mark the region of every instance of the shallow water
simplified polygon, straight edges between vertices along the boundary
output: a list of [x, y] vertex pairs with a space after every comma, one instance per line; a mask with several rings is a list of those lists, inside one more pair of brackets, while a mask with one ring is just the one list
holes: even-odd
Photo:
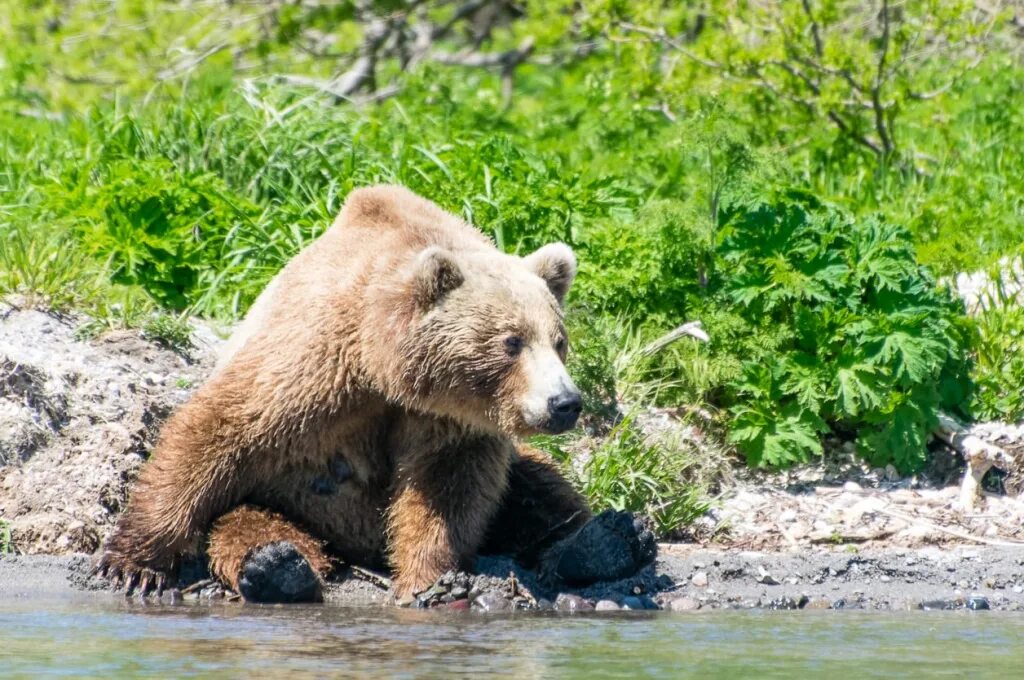
[[1024, 666], [1024, 617], [986, 612], [884, 613], [850, 612], [780, 612], [614, 613], [606, 615], [487, 615], [331, 607], [187, 606], [144, 606], [127, 602], [51, 603], [17, 599], [0, 603], [0, 677], [76, 676], [81, 677], [147, 676], [156, 677], [322, 677], [327, 676], [404, 678], [467, 675], [558, 678], [656, 677], [661, 678], [811, 678], [834, 674], [834, 678], [1022, 677]]

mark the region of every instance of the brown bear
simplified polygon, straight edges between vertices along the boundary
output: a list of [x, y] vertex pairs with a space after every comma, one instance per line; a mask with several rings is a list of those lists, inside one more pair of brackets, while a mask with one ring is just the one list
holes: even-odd
[[[467, 568], [478, 552], [505, 553], [529, 565], [548, 547], [581, 529], [592, 518], [589, 509], [547, 456], [516, 442], [523, 434], [564, 432], [576, 424], [582, 398], [563, 366], [568, 346], [561, 305], [576, 273], [576, 259], [567, 245], [550, 244], [523, 258], [502, 253], [474, 227], [406, 189], [391, 185], [354, 190], [333, 226], [300, 253], [269, 283], [237, 331], [212, 377], [168, 421], [99, 560], [99, 571], [132, 590], [159, 589], [207, 535], [211, 572], [250, 600], [317, 599], [317, 579], [300, 579], [300, 586], [263, 583], [259, 560], [297, 560], [308, 574], [324, 575], [333, 559], [394, 572], [395, 598], [406, 602], [448, 570]], [[637, 568], [652, 557], [646, 549], [633, 551]]]

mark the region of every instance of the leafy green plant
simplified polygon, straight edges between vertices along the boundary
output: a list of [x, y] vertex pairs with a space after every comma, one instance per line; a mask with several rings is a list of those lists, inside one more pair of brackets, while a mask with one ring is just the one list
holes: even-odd
[[892, 463], [905, 472], [919, 468], [926, 456], [925, 446], [939, 409], [961, 412], [968, 393], [966, 350], [969, 336], [960, 305], [938, 289], [932, 276], [917, 264], [906, 230], [877, 220], [853, 220], [805, 195], [787, 192], [730, 205], [723, 215], [722, 292], [752, 327], [773, 326], [782, 329], [782, 341], [771, 352], [755, 354], [744, 364], [742, 376], [729, 386], [733, 420], [730, 435], [754, 465], [784, 465], [805, 460], [821, 451], [819, 435], [830, 428], [856, 437], [860, 453], [877, 466]]

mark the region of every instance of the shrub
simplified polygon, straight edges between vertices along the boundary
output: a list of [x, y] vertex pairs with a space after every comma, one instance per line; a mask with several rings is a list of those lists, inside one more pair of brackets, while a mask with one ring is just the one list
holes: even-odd
[[734, 307], [752, 329], [775, 333], [778, 342], [769, 350], [749, 354], [740, 377], [729, 384], [727, 398], [733, 419], [729, 434], [753, 465], [784, 465], [808, 460], [811, 455], [821, 453], [820, 434], [829, 429], [856, 438], [860, 454], [877, 466], [891, 463], [904, 472], [918, 469], [925, 459], [927, 440], [941, 408], [960, 414], [968, 398], [967, 330], [961, 306], [939, 289], [929, 272], [917, 264], [909, 236], [902, 228], [874, 219], [854, 220], [802, 193], [783, 192], [737, 202], [723, 211], [719, 271], [722, 301]]

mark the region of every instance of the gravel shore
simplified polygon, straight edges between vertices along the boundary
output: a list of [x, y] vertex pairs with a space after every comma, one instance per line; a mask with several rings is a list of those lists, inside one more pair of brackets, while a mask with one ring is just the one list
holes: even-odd
[[[675, 612], [714, 609], [862, 609], [881, 610], [960, 609], [1024, 611], [1024, 550], [997, 546], [853, 551], [849, 550], [773, 553], [712, 549], [686, 544], [661, 544], [657, 563], [630, 579], [565, 593], [531, 592], [532, 574], [518, 570], [515, 581], [519, 602], [509, 597], [508, 563], [498, 560], [481, 561], [482, 575], [454, 575], [447, 594], [431, 603], [446, 610], [509, 611], [515, 609], [554, 609], [576, 611], [659, 608]], [[90, 576], [90, 557], [81, 554], [61, 556], [0, 556], [0, 598], [81, 598], [123, 600], [125, 596], [108, 591], [103, 582]], [[389, 600], [386, 588], [347, 570], [328, 583], [325, 606], [386, 606]], [[164, 596], [165, 600], [244, 607], [214, 588]], [[459, 579], [468, 580], [460, 590]]]

